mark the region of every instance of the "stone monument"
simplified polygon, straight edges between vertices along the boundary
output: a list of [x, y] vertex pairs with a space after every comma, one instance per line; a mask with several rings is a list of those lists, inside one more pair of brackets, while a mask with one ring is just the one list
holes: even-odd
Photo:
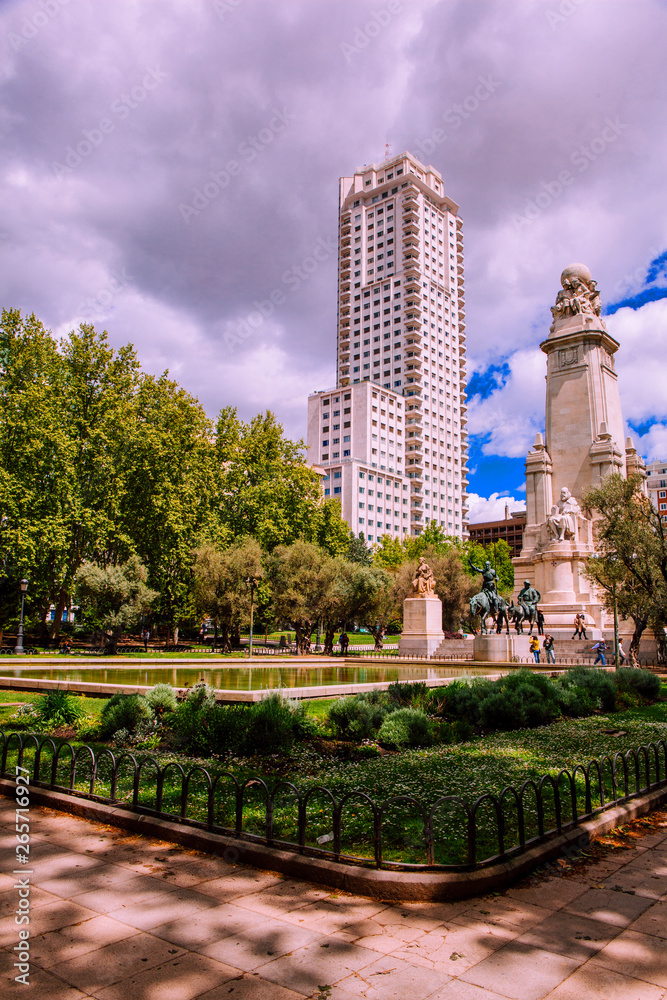
[[413, 596], [405, 599], [403, 607], [403, 629], [399, 643], [399, 655], [416, 655], [430, 657], [442, 643], [444, 636], [442, 625], [442, 603], [435, 593], [435, 578], [424, 557], [420, 557], [418, 566], [412, 584]]
[[585, 613], [589, 637], [597, 638], [609, 624], [602, 602], [581, 571], [587, 558], [595, 552], [594, 525], [591, 512], [582, 509], [582, 496], [613, 472], [628, 475], [645, 471], [630, 438], [625, 439], [614, 357], [620, 344], [609, 334], [601, 317], [600, 297], [588, 267], [575, 263], [561, 273], [561, 289], [551, 310], [553, 318], [548, 337], [539, 345], [547, 357], [545, 438], [539, 432], [526, 460], [527, 519], [521, 554], [514, 561], [517, 591], [525, 579], [540, 592], [546, 630], [558, 637], [571, 638], [575, 613]]

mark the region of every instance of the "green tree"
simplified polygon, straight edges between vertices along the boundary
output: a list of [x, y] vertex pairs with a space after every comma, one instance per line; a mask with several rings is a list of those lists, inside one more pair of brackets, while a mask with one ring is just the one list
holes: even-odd
[[621, 614], [634, 619], [635, 629], [630, 648], [631, 659], [635, 663], [643, 630], [648, 624], [654, 629], [663, 659], [667, 618], [667, 526], [644, 492], [642, 476], [632, 476], [626, 479], [615, 473], [583, 497], [583, 505], [598, 515], [595, 522], [599, 563], [588, 562], [587, 570], [590, 575], [599, 574], [595, 580], [613, 601], [609, 585], [618, 576], [616, 583], [618, 609]]
[[219, 507], [222, 519], [233, 538], [249, 536], [257, 539], [264, 550], [271, 552], [277, 545], [288, 545], [300, 538], [318, 544], [331, 554], [342, 554], [347, 548], [348, 528], [341, 518], [338, 500], [324, 499], [318, 474], [305, 462], [303, 441], [295, 442], [285, 438], [282, 427], [270, 411], [256, 416], [247, 424], [239, 419], [235, 408], [227, 407], [221, 411], [216, 428], [216, 448], [219, 465]]
[[468, 541], [463, 548], [463, 564], [467, 573], [479, 582], [479, 576], [474, 570], [470, 569], [470, 560], [478, 566], [482, 566], [484, 562], [488, 560], [497, 573], [497, 588], [499, 593], [506, 598], [510, 597], [514, 588], [514, 569], [512, 561], [511, 549], [503, 538], [497, 541], [484, 546], [477, 542]]
[[290, 545], [277, 546], [266, 561], [267, 578], [271, 587], [274, 618], [279, 625], [287, 624], [295, 629], [298, 652], [305, 655], [310, 652], [311, 636], [317, 623], [326, 612], [331, 588], [335, 579], [336, 561], [318, 547], [306, 541], [300, 540]]
[[141, 615], [145, 614], [158, 594], [147, 586], [147, 571], [137, 556], [133, 555], [124, 564], [105, 566], [90, 562], [83, 563], [77, 570], [75, 584], [77, 597], [84, 608], [84, 616], [95, 629], [103, 634], [108, 654], [116, 655], [118, 641], [127, 628], [137, 623]]
[[396, 577], [380, 566], [363, 567], [363, 574], [359, 580], [359, 607], [357, 611], [358, 620], [372, 635], [376, 650], [383, 650], [383, 641], [391, 626], [401, 622], [403, 610], [396, 583]]
[[354, 532], [350, 531], [346, 556], [348, 560], [367, 566], [371, 565], [373, 561], [372, 553], [365, 540], [363, 533], [359, 533], [356, 537]]
[[[258, 579], [262, 577], [262, 553], [258, 541], [248, 538], [236, 541], [228, 550], [221, 551], [209, 542], [199, 546], [194, 552], [194, 589], [196, 606], [200, 615], [212, 618], [217, 636], [221, 632], [221, 646], [223, 654], [231, 651], [231, 631], [238, 631], [250, 619], [250, 589], [246, 581], [251, 577]], [[266, 594], [259, 593], [259, 598], [266, 603]]]
[[[17, 310], [3, 311], [0, 327], [0, 357], [3, 371], [0, 386], [0, 418], [4, 430], [0, 444], [0, 503], [4, 514], [0, 530], [3, 550], [31, 581], [31, 594], [39, 604], [43, 633], [57, 643], [62, 613], [70, 601], [76, 572], [85, 560], [119, 561], [131, 553], [131, 542], [119, 515], [121, 501], [129, 485], [120, 460], [133, 413], [133, 401], [139, 380], [139, 366], [131, 346], [111, 350], [106, 335], [85, 324], [57, 344], [34, 316], [23, 318]], [[47, 634], [47, 618], [50, 604], [56, 605], [53, 624]]]
[[193, 594], [192, 551], [203, 537], [222, 547], [230, 536], [216, 509], [216, 458], [212, 439], [213, 427], [198, 401], [164, 374], [158, 378], [144, 376], [135, 396], [133, 425], [124, 447], [124, 472], [131, 485], [124, 495], [119, 514], [134, 547], [148, 568], [150, 582], [160, 593], [154, 609], [154, 618], [166, 625], [177, 644], [179, 624], [184, 620], [193, 625], [196, 612]]

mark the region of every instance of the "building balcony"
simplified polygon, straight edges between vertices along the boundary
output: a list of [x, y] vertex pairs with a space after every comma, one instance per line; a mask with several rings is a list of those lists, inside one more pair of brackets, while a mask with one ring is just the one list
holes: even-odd
[[420, 230], [417, 213], [411, 213], [403, 218], [403, 232], [404, 236], [411, 234], [415, 234], [419, 235]]
[[457, 271], [460, 276], [464, 273], [464, 268], [462, 263], [458, 263], [460, 264], [457, 264]]
[[406, 234], [404, 230], [403, 241], [404, 247], [419, 247], [420, 243], [420, 238], [418, 233], [407, 233]]

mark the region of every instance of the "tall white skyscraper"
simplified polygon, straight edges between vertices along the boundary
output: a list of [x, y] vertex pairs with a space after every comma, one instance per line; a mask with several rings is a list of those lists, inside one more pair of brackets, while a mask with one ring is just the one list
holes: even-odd
[[[418, 535], [431, 520], [450, 534], [460, 536], [466, 531], [467, 443], [465, 393], [465, 320], [462, 228], [457, 205], [445, 195], [441, 175], [405, 151], [381, 164], [369, 164], [340, 180], [337, 358], [337, 388], [310, 396], [308, 434], [309, 458], [325, 468], [325, 490], [337, 479], [343, 515], [353, 530], [376, 542], [383, 534]], [[331, 398], [336, 395], [347, 404], [347, 422], [341, 419], [334, 437]], [[373, 476], [373, 501], [369, 517], [368, 477]], [[382, 493], [381, 516], [377, 516], [377, 492]]]

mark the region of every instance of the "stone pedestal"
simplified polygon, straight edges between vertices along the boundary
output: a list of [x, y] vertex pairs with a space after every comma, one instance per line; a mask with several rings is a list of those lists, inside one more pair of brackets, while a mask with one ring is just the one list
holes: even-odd
[[475, 661], [494, 662], [512, 662], [515, 657], [526, 659], [530, 655], [528, 635], [487, 634], [483, 635], [477, 634], [474, 639], [473, 657]]
[[404, 601], [403, 612], [403, 630], [399, 643], [399, 655], [416, 655], [430, 657], [437, 650], [444, 638], [442, 627], [442, 605], [439, 598], [431, 597], [408, 598]]

